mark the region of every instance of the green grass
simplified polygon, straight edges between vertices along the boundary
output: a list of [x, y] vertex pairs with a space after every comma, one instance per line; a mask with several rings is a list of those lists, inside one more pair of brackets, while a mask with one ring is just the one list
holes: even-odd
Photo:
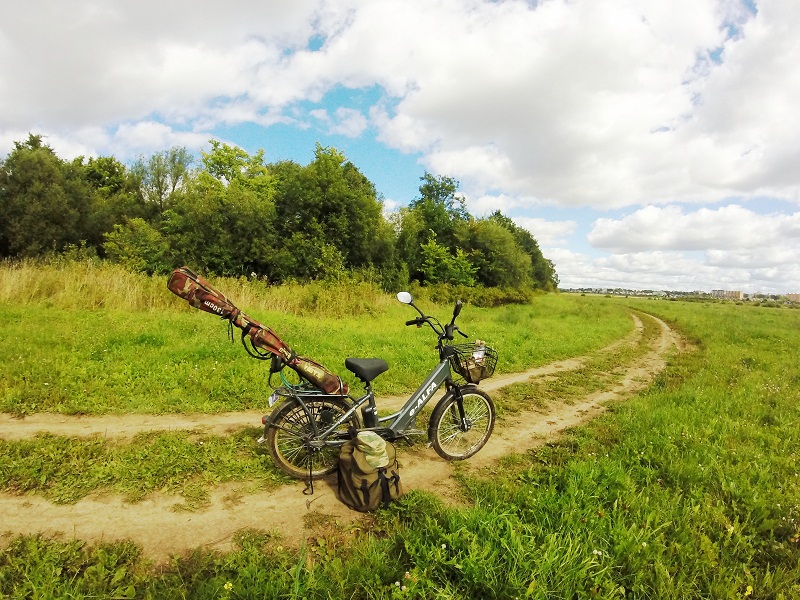
[[631, 362], [648, 352], [652, 344], [660, 335], [660, 326], [653, 318], [645, 314], [638, 314], [642, 324], [642, 334], [633, 344], [622, 343], [610, 350], [606, 350], [587, 356], [580, 367], [559, 372], [527, 381], [515, 383], [502, 388], [493, 395], [498, 415], [501, 419], [512, 420], [521, 410], [544, 409], [555, 402], [569, 404], [596, 391], [609, 388], [620, 382]]
[[[666, 369], [644, 393], [613, 405], [604, 415], [537, 449], [506, 457], [499, 465], [482, 471], [457, 470], [467, 508], [449, 508], [431, 494], [412, 489], [401, 501], [351, 529], [330, 524], [298, 550], [287, 550], [278, 536], [267, 532], [242, 532], [235, 551], [223, 554], [198, 550], [154, 570], [133, 544], [91, 545], [27, 536], [15, 538], [0, 553], [0, 597], [275, 598], [638, 598], [645, 599], [724, 598], [800, 598], [800, 366], [795, 356], [800, 343], [800, 311], [740, 305], [550, 296], [532, 307], [517, 307], [519, 320], [510, 327], [533, 326], [538, 339], [551, 339], [553, 348], [531, 343], [529, 364], [538, 364], [581, 343], [547, 334], [549, 324], [584, 321], [595, 337], [586, 347], [599, 348], [615, 337], [592, 323], [633, 308], [653, 313], [678, 328], [694, 345], [694, 350], [672, 357]], [[98, 457], [142, 450], [161, 439], [161, 435], [139, 439], [127, 449], [86, 441]], [[496, 339], [511, 344], [516, 332], [501, 334], [502, 311], [476, 311], [475, 323], [496, 323]], [[188, 454], [192, 436], [170, 441]], [[506, 350], [523, 354], [522, 349], [510, 345]], [[60, 448], [70, 443], [47, 440]]]
[[187, 508], [197, 507], [207, 499], [209, 489], [224, 482], [245, 481], [256, 483], [260, 491], [290, 481], [273, 466], [264, 449], [256, 446], [255, 441], [261, 430], [245, 429], [228, 437], [204, 435], [190, 432], [140, 433], [129, 443], [115, 443], [103, 438], [71, 438], [46, 434], [30, 440], [12, 441], [0, 440], [0, 488], [13, 493], [38, 493], [57, 503], [70, 503], [98, 490], [120, 493], [128, 501], [135, 502], [156, 491], [184, 496]]
[[[262, 408], [269, 393], [268, 363], [251, 359], [239, 343], [239, 330], [235, 331], [236, 343], [228, 341], [226, 323], [192, 308], [166, 289], [165, 280], [73, 267], [62, 270], [41, 266], [38, 284], [33, 269], [25, 269], [25, 281], [17, 281], [14, 269], [0, 267], [0, 282], [8, 286], [18, 283], [29, 303], [14, 302], [8, 289], [0, 297], [0, 325], [4, 333], [4, 344], [0, 345], [0, 411], [21, 415], [39, 412], [56, 412], [65, 414], [218, 412]], [[316, 287], [292, 286], [301, 306], [311, 297], [321, 306], [336, 307], [313, 315], [264, 309], [264, 298], [250, 305], [233, 300], [252, 317], [270, 326], [299, 353], [321, 362], [357, 388], [356, 380], [342, 365], [347, 356], [382, 357], [390, 364], [390, 371], [375, 382], [377, 395], [410, 394], [436, 361], [433, 333], [426, 329], [407, 328], [403, 324], [416, 313], [385, 295], [364, 292], [375, 303], [368, 315], [360, 311], [362, 284], [352, 289], [345, 285], [329, 289], [329, 302], [320, 301], [322, 291]], [[624, 309], [609, 302], [595, 302], [579, 297], [539, 296], [532, 305], [487, 309], [465, 306], [458, 324], [474, 339], [485, 339], [501, 353], [497, 373], [512, 372], [594, 350], [627, 333], [631, 323]], [[116, 276], [127, 279], [133, 291], [125, 298], [119, 290], [111, 301], [99, 302], [96, 285]], [[245, 297], [255, 295], [262, 283], [227, 281]], [[420, 302], [422, 309], [444, 319], [449, 317], [453, 308]], [[341, 317], [345, 293], [351, 294], [352, 311]], [[90, 295], [82, 309], [75, 300], [85, 293]], [[83, 285], [70, 281], [71, 277], [84, 277]]]

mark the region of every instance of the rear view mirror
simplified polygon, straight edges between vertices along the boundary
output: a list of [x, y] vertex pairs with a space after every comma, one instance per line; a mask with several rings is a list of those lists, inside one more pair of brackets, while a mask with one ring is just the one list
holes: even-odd
[[397, 298], [401, 303], [406, 304], [413, 304], [413, 297], [409, 292], [403, 291], [397, 294]]
[[457, 301], [454, 307], [453, 316], [453, 323], [460, 313], [463, 305], [461, 300], [457, 300]]

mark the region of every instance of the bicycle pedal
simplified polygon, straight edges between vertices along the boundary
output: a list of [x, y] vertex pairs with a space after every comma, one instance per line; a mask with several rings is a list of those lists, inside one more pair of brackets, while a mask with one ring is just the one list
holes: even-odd
[[423, 436], [427, 437], [427, 433], [425, 431], [416, 429], [412, 429], [410, 430], [406, 430], [398, 434], [394, 441], [402, 440], [403, 441], [410, 446], [412, 446], [419, 441], [419, 437]]

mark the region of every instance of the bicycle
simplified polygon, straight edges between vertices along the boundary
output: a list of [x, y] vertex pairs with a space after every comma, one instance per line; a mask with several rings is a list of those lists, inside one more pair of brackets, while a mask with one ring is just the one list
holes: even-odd
[[365, 385], [365, 393], [357, 398], [349, 393], [327, 394], [300, 377], [300, 384], [290, 383], [283, 373], [284, 364], [280, 356], [273, 355], [269, 374], [280, 373], [283, 385], [276, 388], [268, 400], [273, 413], [263, 416], [264, 434], [257, 440], [261, 444], [266, 443], [269, 454], [280, 469], [291, 476], [312, 481], [331, 473], [336, 469], [340, 448], [350, 437], [351, 428], [372, 430], [390, 441], [426, 433], [415, 428], [415, 419], [444, 384], [445, 393], [432, 410], [427, 430], [428, 442], [440, 457], [450, 461], [467, 459], [481, 450], [491, 436], [495, 421], [495, 408], [490, 396], [478, 388], [477, 383], [493, 375], [497, 361], [497, 351], [481, 342], [470, 344], [453, 344], [455, 332], [467, 337], [454, 322], [462, 310], [461, 300], [456, 302], [450, 323], [443, 326], [438, 319], [423, 313], [414, 303], [410, 292], [401, 292], [396, 295], [399, 301], [416, 309], [420, 316], [406, 322], [406, 326], [429, 326], [437, 335], [438, 363], [400, 409], [388, 416], [379, 416], [372, 384], [377, 377], [388, 370], [388, 364], [381, 358], [347, 358], [344, 365]]

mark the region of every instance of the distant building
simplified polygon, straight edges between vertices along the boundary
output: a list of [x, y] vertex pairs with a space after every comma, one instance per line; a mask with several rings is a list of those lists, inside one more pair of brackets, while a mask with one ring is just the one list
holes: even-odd
[[711, 294], [713, 298], [730, 299], [744, 299], [744, 294], [740, 291], [716, 290], [712, 290]]
[[796, 294], [787, 294], [786, 297], [789, 300], [793, 302], [800, 302], [800, 294], [794, 293]]

